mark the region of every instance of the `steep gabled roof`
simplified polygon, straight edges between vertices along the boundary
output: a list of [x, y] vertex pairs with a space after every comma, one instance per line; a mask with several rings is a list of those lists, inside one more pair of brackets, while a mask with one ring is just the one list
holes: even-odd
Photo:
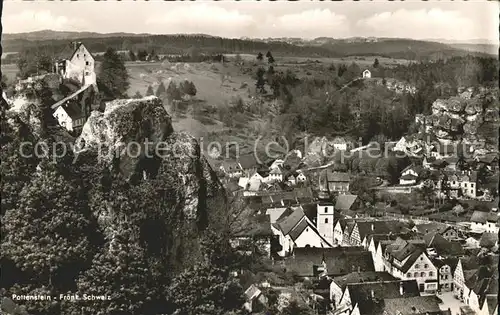
[[433, 295], [429, 296], [415, 296], [403, 298], [385, 299], [384, 302], [385, 305], [384, 310], [387, 314], [400, 315], [414, 315], [437, 314], [441, 314], [441, 311], [437, 297]]
[[238, 161], [242, 168], [245, 169], [249, 169], [257, 167], [259, 164], [256, 158], [253, 154], [246, 154], [248, 155], [243, 155], [238, 158]]
[[356, 195], [346, 194], [344, 195], [339, 195], [336, 200], [335, 207], [336, 210], [341, 210], [339, 211], [346, 210], [351, 210], [351, 208], [357, 199], [359, 197]]
[[[397, 280], [399, 281], [376, 282], [352, 284], [347, 284], [347, 288], [353, 306], [357, 305], [361, 315], [376, 314], [381, 314], [384, 307], [384, 300], [392, 298], [407, 298], [420, 296], [420, 294], [416, 280]], [[401, 285], [403, 287], [402, 294], [400, 289]]]
[[352, 272], [348, 274], [334, 277], [333, 281], [336, 285], [340, 287], [342, 292], [348, 284], [362, 283], [369, 282], [392, 281], [398, 280], [396, 278], [387, 272], [374, 272], [368, 271], [370, 272]]
[[[288, 235], [293, 228], [302, 220], [304, 219], [305, 215], [302, 209], [300, 208], [295, 208], [289, 215], [285, 217], [279, 218], [277, 222], [276, 222], [278, 225], [283, 234], [284, 235]], [[288, 210], [285, 212], [289, 212]]]
[[326, 172], [327, 181], [330, 182], [348, 182], [350, 181], [350, 177], [348, 173], [342, 172], [335, 172], [329, 169]]
[[375, 271], [372, 258], [370, 252], [366, 251], [361, 247], [337, 247], [333, 248], [295, 248], [293, 256], [285, 260], [284, 264], [287, 270], [295, 272], [300, 276], [313, 276], [313, 266], [317, 266], [322, 265], [323, 261], [326, 263], [327, 270], [329, 275], [340, 275], [359, 270], [360, 271]]
[[470, 221], [472, 222], [485, 224], [487, 222], [497, 222], [499, 218], [499, 216], [495, 213], [491, 213], [479, 211], [474, 211], [471, 217]]
[[360, 221], [356, 222], [360, 236], [360, 240], [363, 240], [367, 235], [372, 234], [383, 234], [396, 233], [401, 232], [403, 225], [400, 221], [392, 220], [390, 221]]

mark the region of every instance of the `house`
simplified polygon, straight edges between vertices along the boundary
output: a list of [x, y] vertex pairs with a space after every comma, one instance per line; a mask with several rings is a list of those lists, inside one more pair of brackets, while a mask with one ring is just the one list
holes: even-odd
[[408, 174], [400, 177], [399, 185], [415, 185], [417, 181], [418, 177], [414, 175], [410, 174]]
[[474, 287], [477, 282], [488, 276], [494, 276], [496, 270], [496, 277], [498, 277], [498, 256], [493, 256], [479, 257], [475, 254], [474, 256], [464, 257], [460, 258], [455, 269], [454, 276], [454, 295], [461, 300], [467, 302], [467, 300], [470, 296], [470, 289]]
[[296, 178], [296, 180], [299, 184], [300, 183], [306, 182], [307, 179], [304, 173], [300, 171], [299, 170]]
[[349, 222], [353, 224], [355, 219], [347, 219], [343, 218], [336, 221], [334, 229], [334, 244], [337, 245], [342, 244], [344, 243], [343, 238], [346, 231], [348, 221]]
[[90, 51], [80, 42], [74, 42], [73, 45], [74, 45], [72, 53], [68, 54], [69, 51], [67, 46], [65, 49], [60, 55], [64, 59], [60, 59], [56, 62], [55, 67], [56, 73], [60, 74], [65, 79], [72, 79], [80, 83], [81, 86], [90, 85], [96, 85], [95, 60]]
[[411, 229], [415, 232], [423, 236], [424, 235], [430, 233], [439, 233], [443, 237], [448, 240], [455, 240], [459, 239], [459, 236], [457, 228], [453, 226], [442, 223], [434, 222], [418, 224]]
[[386, 247], [384, 254], [387, 271], [394, 276], [403, 279], [415, 279], [419, 286], [419, 290], [423, 292], [436, 292], [438, 288], [437, 269], [428, 256], [425, 249], [425, 244], [421, 244], [410, 242], [399, 238], [395, 241]]
[[280, 167], [276, 167], [276, 168], [271, 169], [269, 173], [269, 181], [273, 182], [275, 181], [279, 181], [280, 183], [283, 179], [283, 175], [282, 171]]
[[275, 159], [269, 167], [269, 170], [272, 170], [276, 168], [282, 168], [284, 163], [284, 160], [280, 159], [276, 159], [276, 161]]
[[469, 279], [466, 279], [464, 287], [464, 302], [474, 310], [477, 314], [487, 314], [485, 308], [488, 304], [484, 301], [489, 297], [497, 297], [499, 284], [498, 281], [498, 266], [494, 266], [494, 268], [489, 268], [485, 266], [481, 266]]
[[371, 72], [367, 69], [363, 71], [362, 76], [364, 78], [371, 78]]
[[475, 156], [475, 160], [478, 164], [479, 167], [483, 166], [487, 168], [487, 169], [491, 171], [495, 171], [498, 170], [499, 166], [499, 160], [498, 153], [491, 152], [493, 153], [489, 153], [479, 156]]
[[436, 189], [441, 191], [443, 187], [442, 182], [444, 180], [447, 184], [447, 189], [451, 197], [458, 198], [470, 198], [475, 199], [477, 196], [477, 172], [473, 171], [461, 172], [454, 172], [444, 172], [443, 180], [438, 181], [436, 184]]
[[348, 146], [347, 143], [347, 142], [344, 138], [340, 137], [335, 137], [330, 143], [332, 144], [335, 150], [344, 151], [346, 151]]
[[288, 175], [290, 176], [285, 177], [285, 182], [292, 186], [296, 185], [297, 181], [296, 180], [296, 176], [295, 176], [292, 174]]
[[55, 103], [50, 107], [53, 111], [52, 115], [62, 127], [71, 132], [81, 130], [90, 115], [92, 105], [95, 96], [96, 90], [93, 85], [86, 85]]
[[364, 246], [366, 249], [368, 246], [367, 241], [367, 237], [371, 234], [382, 234], [397, 233], [402, 230], [402, 223], [396, 220], [388, 221], [356, 221], [349, 236], [348, 244], [351, 246]]
[[275, 236], [271, 227], [271, 220], [270, 215], [264, 214], [265, 215], [260, 214], [258, 215], [250, 216], [242, 222], [238, 231], [236, 231], [232, 237], [231, 242], [232, 247], [238, 249], [248, 250], [248, 247], [254, 248], [257, 247], [269, 257], [271, 254], [271, 244]]
[[478, 232], [484, 232], [497, 233], [499, 232], [499, 228], [498, 224], [500, 217], [497, 213], [489, 212], [474, 211], [472, 215], [470, 220], [471, 224], [471, 230]]
[[329, 169], [325, 170], [320, 178], [324, 182], [320, 182], [320, 186], [324, 186], [331, 193], [337, 193], [344, 194], [348, 192], [349, 190], [350, 177], [348, 173], [339, 172], [335, 172]]
[[357, 195], [345, 194], [346, 195], [341, 195], [337, 196], [335, 206], [336, 211], [341, 211], [354, 210], [360, 207], [361, 202]]
[[224, 173], [224, 174], [230, 178], [238, 177], [242, 176], [243, 172], [238, 162], [237, 161], [229, 160], [222, 160], [219, 166], [219, 170]]
[[330, 283], [330, 290], [329, 294], [331, 303], [333, 304], [334, 308], [340, 305], [340, 301], [343, 293], [348, 284], [351, 284], [367, 282], [392, 281], [398, 280], [387, 272], [376, 272], [370, 271], [368, 272], [355, 272], [349, 273], [345, 275], [334, 277]]
[[416, 166], [410, 165], [403, 170], [401, 174], [400, 181], [400, 185], [415, 185], [417, 182], [419, 176], [423, 169], [421, 166]]
[[396, 281], [359, 283], [347, 284], [340, 301], [337, 310], [347, 309], [342, 314], [372, 315], [377, 314], [383, 314], [385, 303], [385, 299], [394, 298], [404, 298], [419, 297], [420, 295], [417, 284], [414, 280], [396, 280]]
[[418, 141], [413, 137], [403, 137], [393, 146], [393, 151], [398, 152], [403, 152], [411, 156], [418, 156], [422, 154], [423, 150], [423, 148], [420, 142]]
[[458, 263], [458, 258], [449, 258], [441, 259], [433, 258], [432, 262], [438, 270], [438, 290], [442, 292], [449, 292], [453, 291], [454, 276], [454, 272], [456, 267]]
[[430, 232], [423, 236], [423, 239], [427, 248], [427, 252], [428, 256], [433, 256], [437, 255], [447, 257], [461, 257], [464, 253], [462, 246], [459, 241], [453, 240], [449, 240], [445, 239], [442, 235], [437, 232]]
[[251, 313], [254, 312], [258, 312], [263, 310], [267, 304], [267, 299], [264, 295], [263, 293], [256, 285], [252, 284], [246, 289], [244, 293], [246, 300], [244, 306], [247, 311]]
[[397, 237], [402, 237], [402, 234], [372, 234], [367, 237], [367, 242], [368, 246], [367, 247], [368, 251], [372, 254], [372, 257], [374, 262], [374, 266], [376, 271], [386, 271], [383, 254], [380, 246], [380, 242], [388, 242], [388, 245], [397, 239]]
[[296, 248], [307, 247], [321, 247], [325, 248], [332, 247], [332, 244], [326, 239], [321, 234], [318, 230], [320, 228], [324, 235], [326, 233], [324, 226], [330, 225], [332, 228], [332, 235], [333, 233], [333, 206], [331, 206], [331, 210], [327, 210], [327, 213], [318, 209], [318, 229], [314, 224], [305, 214], [302, 207], [291, 208], [290, 211], [285, 211], [279, 219], [273, 224], [271, 226], [273, 233], [278, 236], [281, 247], [281, 250], [278, 251], [278, 255], [285, 256], [290, 253]]
[[341, 247], [329, 248], [310, 248], [295, 248], [292, 256], [285, 259], [282, 264], [286, 272], [290, 272], [299, 277], [307, 278], [318, 277], [321, 275], [326, 275], [332, 277], [343, 275], [353, 272], [361, 272], [374, 271], [373, 262], [370, 253], [359, 247], [355, 247], [345, 248]]
[[438, 301], [435, 296], [413, 296], [411, 297], [404, 297], [389, 299], [384, 299], [384, 310], [383, 315], [449, 315], [453, 315], [448, 311], [443, 311], [440, 309]]
[[466, 238], [464, 247], [469, 248], [479, 248], [480, 246], [480, 239], [479, 237], [475, 237], [471, 236], [467, 238]]

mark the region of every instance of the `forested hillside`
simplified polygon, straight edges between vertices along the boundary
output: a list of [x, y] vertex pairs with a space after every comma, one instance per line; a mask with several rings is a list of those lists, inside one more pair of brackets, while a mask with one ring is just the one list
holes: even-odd
[[15, 34], [5, 34], [3, 40], [3, 52], [18, 52], [28, 49], [36, 48], [51, 54], [57, 53], [63, 50], [68, 41], [77, 39], [83, 42], [91, 51], [98, 52], [104, 51], [109, 47], [119, 50], [153, 50], [159, 54], [185, 54], [190, 47], [198, 47], [202, 53], [256, 53], [270, 50], [279, 55], [317, 57], [373, 56], [374, 55], [412, 60], [423, 60], [464, 56], [471, 53], [484, 56], [485, 54], [471, 52], [440, 43], [405, 39], [386, 39], [377, 42], [344, 40], [331, 40], [324, 42], [302, 42], [298, 44], [291, 44], [278, 40], [266, 40], [236, 39], [216, 37], [205, 35], [146, 35], [140, 36], [133, 34], [62, 33], [54, 32], [49, 40], [48, 32], [40, 32], [36, 34], [28, 33], [23, 37], [15, 36]]

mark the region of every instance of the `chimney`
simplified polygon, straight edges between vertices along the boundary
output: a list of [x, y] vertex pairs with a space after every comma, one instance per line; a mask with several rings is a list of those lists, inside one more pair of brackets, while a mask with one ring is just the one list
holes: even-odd
[[404, 292], [404, 289], [403, 282], [400, 282], [400, 286], [399, 291], [400, 291], [400, 295], [403, 296]]

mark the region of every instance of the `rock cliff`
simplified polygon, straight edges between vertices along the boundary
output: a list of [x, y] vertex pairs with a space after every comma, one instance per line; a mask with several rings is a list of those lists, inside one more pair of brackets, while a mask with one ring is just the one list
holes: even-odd
[[129, 181], [138, 181], [150, 178], [160, 178], [167, 173], [174, 174], [182, 185], [180, 199], [184, 206], [184, 213], [191, 218], [200, 217], [200, 211], [205, 211], [207, 199], [220, 196], [222, 192], [222, 186], [201, 152], [197, 141], [187, 134], [174, 132], [171, 122], [171, 118], [164, 108], [162, 102], [153, 96], [140, 99], [131, 99], [117, 100], [107, 103], [104, 113], [94, 111], [88, 119], [75, 143], [75, 151], [79, 154], [86, 154], [91, 153], [97, 156], [98, 162], [103, 164], [119, 172]]
[[467, 143], [483, 143], [492, 150], [495, 145], [498, 134], [499, 119], [498, 112], [499, 107], [498, 98], [498, 91], [492, 90], [485, 90], [475, 91], [469, 89], [456, 96], [445, 99], [439, 99], [434, 102], [432, 106], [432, 115], [427, 116], [422, 120], [427, 132], [432, 132], [441, 142], [459, 141], [463, 141]]

